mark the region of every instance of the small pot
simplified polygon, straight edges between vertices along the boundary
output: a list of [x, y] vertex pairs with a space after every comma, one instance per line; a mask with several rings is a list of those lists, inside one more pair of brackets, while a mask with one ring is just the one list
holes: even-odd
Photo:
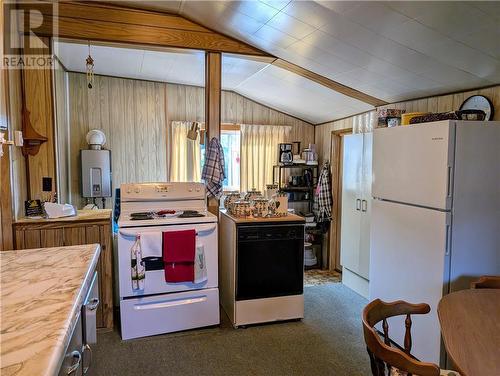
[[228, 192], [224, 200], [224, 208], [229, 209], [231, 203], [237, 201], [241, 199], [240, 194], [239, 192], [235, 191], [231, 192]]
[[249, 201], [245, 200], [237, 200], [239, 201], [232, 202], [230, 208], [230, 214], [236, 217], [246, 217], [250, 215], [251, 214], [250, 203]]
[[257, 198], [252, 201], [253, 211], [254, 218], [255, 217], [264, 217], [268, 215], [269, 213], [269, 200], [264, 198]]

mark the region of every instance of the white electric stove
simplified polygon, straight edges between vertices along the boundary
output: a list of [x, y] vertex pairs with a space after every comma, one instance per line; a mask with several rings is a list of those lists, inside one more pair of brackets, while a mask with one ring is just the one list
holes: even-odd
[[[120, 308], [122, 340], [219, 324], [218, 259], [218, 230], [217, 217], [207, 210], [205, 186], [201, 183], [139, 183], [121, 185], [121, 208], [118, 223], [118, 263]], [[190, 282], [166, 283], [163, 267], [146, 267], [144, 289], [133, 290], [131, 272], [131, 250], [139, 234], [147, 232], [160, 232], [196, 229], [196, 246], [204, 248], [207, 276], [205, 281], [198, 283]]]

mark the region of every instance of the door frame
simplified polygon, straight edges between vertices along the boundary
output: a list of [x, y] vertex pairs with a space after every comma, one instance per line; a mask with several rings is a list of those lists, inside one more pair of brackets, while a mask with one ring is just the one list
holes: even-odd
[[335, 270], [341, 272], [342, 268], [340, 262], [340, 246], [341, 224], [342, 176], [342, 162], [343, 140], [343, 136], [350, 134], [352, 134], [352, 128], [345, 128], [343, 129], [331, 131], [330, 155], [332, 174], [332, 197], [333, 199], [332, 212], [336, 219], [330, 223], [330, 228], [329, 245], [330, 251], [329, 260], [330, 270]]
[[[9, 250], [14, 249], [13, 244], [13, 227], [12, 229], [13, 217], [11, 175], [11, 148], [7, 145], [0, 145], [3, 149], [3, 155], [0, 159], [0, 192], [2, 198], [0, 204], [0, 251]], [[2, 69], [0, 72], [1, 76], [1, 80], [3, 84], [1, 90], [3, 90], [2, 97], [2, 103], [0, 103], [1, 112], [4, 117], [7, 129], [2, 131], [6, 139], [10, 139], [12, 134], [12, 130], [10, 108], [9, 83], [9, 69]]]

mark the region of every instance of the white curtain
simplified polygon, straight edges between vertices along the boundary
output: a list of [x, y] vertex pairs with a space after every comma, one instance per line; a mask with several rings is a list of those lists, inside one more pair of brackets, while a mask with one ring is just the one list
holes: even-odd
[[371, 111], [359, 115], [353, 116], [353, 123], [352, 128], [354, 134], [359, 133], [367, 133], [372, 132], [376, 125], [377, 118], [376, 111]]
[[171, 124], [171, 130], [169, 139], [170, 153], [170, 172], [169, 180], [173, 182], [201, 182], [201, 149], [199, 141], [199, 134], [196, 141], [191, 140], [186, 137], [192, 125], [192, 122], [182, 121], [173, 121]]
[[272, 184], [273, 166], [277, 163], [278, 155], [278, 144], [287, 140], [291, 130], [291, 126], [252, 125], [241, 124], [241, 165], [240, 169], [241, 181], [241, 191], [247, 191], [253, 188], [265, 192], [265, 184]]

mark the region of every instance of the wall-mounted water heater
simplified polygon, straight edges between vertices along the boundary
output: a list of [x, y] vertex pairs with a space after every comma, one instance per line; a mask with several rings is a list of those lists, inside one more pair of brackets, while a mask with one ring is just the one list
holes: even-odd
[[112, 196], [111, 163], [111, 150], [101, 149], [107, 140], [103, 132], [99, 130], [91, 130], [86, 137], [87, 142], [89, 145], [89, 150], [81, 150], [81, 172], [82, 196], [86, 198], [103, 198]]

